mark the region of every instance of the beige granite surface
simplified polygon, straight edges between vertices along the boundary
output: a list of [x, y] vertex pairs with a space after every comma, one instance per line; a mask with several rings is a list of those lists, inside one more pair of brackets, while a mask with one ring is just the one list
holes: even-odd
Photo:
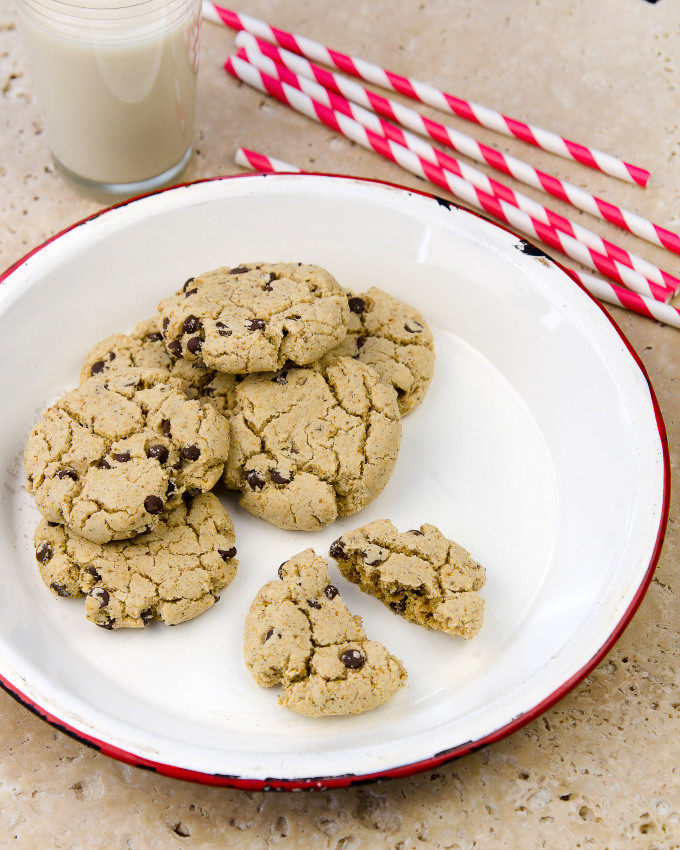
[[[607, 658], [587, 678], [550, 710], [506, 739], [420, 775], [347, 789], [294, 794], [220, 789], [173, 780], [111, 760], [49, 726], [0, 691], [0, 847], [32, 848], [328, 848], [334, 850], [441, 848], [680, 848], [680, 688], [679, 677], [680, 581], [677, 483], [680, 435], [680, 331], [612, 308], [612, 313], [642, 358], [658, 397], [668, 432], [673, 488], [668, 529], [657, 572], [637, 615]], [[671, 228], [680, 230], [680, 8], [675, 0], [402, 0], [344, 0], [244, 0], [242, 10], [441, 86], [466, 97], [620, 155], [654, 172], [646, 191], [504, 139], [493, 139], [502, 148]], [[236, 83], [220, 69], [233, 43], [233, 33], [205, 24], [202, 36], [196, 154], [186, 174], [188, 179], [238, 172], [233, 157], [238, 144], [262, 150], [311, 170], [358, 174], [424, 187], [387, 162]], [[100, 207], [77, 195], [56, 175], [47, 150], [11, 0], [0, 0], [0, 269], [52, 234]], [[554, 202], [556, 208], [678, 275], [680, 259]], [[493, 136], [450, 118], [450, 123], [488, 142]]]

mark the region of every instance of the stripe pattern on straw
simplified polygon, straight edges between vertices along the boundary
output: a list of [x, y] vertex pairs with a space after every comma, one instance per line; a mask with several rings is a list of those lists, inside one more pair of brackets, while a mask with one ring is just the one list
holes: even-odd
[[[370, 91], [356, 82], [324, 69], [300, 56], [279, 48], [245, 31], [240, 31], [235, 39], [236, 46], [245, 50], [246, 58], [268, 73], [265, 66], [258, 64], [258, 57], [268, 57], [294, 74], [291, 79], [277, 72], [278, 77], [316, 97], [312, 92], [304, 88], [303, 79], [314, 81], [325, 89], [413, 131], [456, 150], [476, 161], [483, 163], [575, 206], [603, 218], [599, 210], [605, 210], [610, 221], [615, 217], [617, 225], [627, 229], [626, 220], [634, 215], [596, 197], [582, 189], [541, 171], [511, 155], [505, 155], [467, 135], [427, 118], [409, 107]], [[600, 239], [585, 228], [577, 234], [578, 225], [498, 183], [489, 187], [479, 185], [470, 177], [466, 177], [481, 188], [499, 196], [548, 224], [585, 242], [598, 251], [608, 254], [658, 283], [667, 287], [670, 294], [680, 290], [680, 280], [650, 263]], [[376, 130], [400, 143], [409, 145], [395, 134], [396, 128], [389, 124]], [[439, 166], [450, 167], [435, 148]], [[639, 228], [656, 231], [656, 225], [639, 223]], [[360, 113], [351, 116], [364, 123]], [[487, 184], [493, 183], [484, 174]], [[336, 104], [330, 104], [336, 109], [341, 108]]]
[[[381, 118], [373, 112], [337, 93], [340, 87], [338, 78], [334, 75], [337, 84], [330, 90], [317, 81], [316, 67], [300, 57], [270, 46], [245, 33], [240, 33], [235, 42], [241, 45], [238, 56], [253, 64], [261, 71], [299, 89], [317, 101], [356, 120], [370, 130], [410, 149], [422, 157], [468, 181], [478, 188], [523, 210], [534, 218], [582, 242], [591, 248], [637, 271], [661, 287], [654, 297], [669, 298], [680, 288], [680, 280], [643, 259], [603, 239], [592, 231], [545, 207], [532, 199], [489, 177], [479, 170], [434, 147], [428, 142]], [[310, 66], [310, 72], [314, 72], [314, 79], [294, 73], [291, 67], [305, 68], [300, 63]], [[277, 56], [286, 61], [285, 65], [274, 60], [271, 56]], [[260, 52], [259, 46], [265, 46], [266, 55]], [[353, 87], [357, 84], [348, 81]]]
[[[624, 288], [576, 270], [565, 268], [566, 273], [585, 288], [594, 297], [636, 313], [680, 329], [680, 310], [674, 307], [642, 296]], [[296, 171], [304, 173], [301, 169], [270, 156], [244, 148], [238, 148], [235, 158], [239, 165], [259, 171], [273, 173]]]
[[448, 191], [472, 206], [496, 217], [526, 234], [644, 295], [662, 300], [668, 296], [667, 290], [607, 256], [592, 250], [582, 243], [533, 218], [499, 198], [477, 189], [467, 182], [418, 156], [407, 148], [369, 130], [356, 121], [313, 100], [302, 92], [260, 71], [252, 65], [236, 57], [232, 57], [224, 64], [227, 71], [248, 84], [273, 96], [304, 114], [328, 126], [363, 146], [377, 152], [411, 172]]
[[203, 0], [205, 18], [219, 21], [235, 30], [246, 30], [261, 38], [320, 63], [328, 65], [382, 87], [399, 93], [506, 135], [512, 136], [566, 158], [571, 159], [624, 180], [645, 186], [649, 178], [649, 172], [602, 151], [573, 142], [554, 133], [504, 115], [487, 107], [450, 95], [428, 84], [386, 70], [375, 64], [331, 49], [310, 39], [275, 28], [263, 21], [216, 5], [208, 0]]

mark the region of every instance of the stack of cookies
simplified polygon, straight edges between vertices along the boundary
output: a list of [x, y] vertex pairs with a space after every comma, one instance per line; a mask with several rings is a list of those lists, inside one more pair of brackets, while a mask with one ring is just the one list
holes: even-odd
[[401, 438], [401, 416], [420, 402], [431, 379], [434, 358], [431, 334], [421, 314], [376, 288], [361, 296], [345, 292], [330, 273], [314, 265], [254, 263], [216, 270], [187, 281], [181, 291], [159, 303], [159, 323], [167, 352], [186, 363], [208, 368], [223, 376], [231, 425], [231, 444], [223, 478], [226, 487], [240, 492], [240, 504], [248, 511], [284, 529], [317, 530], [341, 515], [351, 515], [369, 504], [383, 489], [395, 466]]
[[[344, 290], [330, 273], [315, 265], [258, 262], [217, 269], [188, 279], [178, 291], [159, 302], [157, 316], [140, 321], [130, 334], [111, 334], [85, 356], [79, 386], [52, 404], [32, 431], [25, 450], [26, 483], [43, 517], [35, 533], [36, 557], [42, 579], [58, 597], [86, 596], [86, 617], [105, 628], [144, 627], [155, 618], [173, 626], [210, 609], [237, 571], [234, 526], [213, 489], [218, 482], [237, 492], [243, 509], [283, 529], [315, 530], [364, 508], [383, 490], [395, 466], [401, 439], [401, 418], [421, 403], [433, 375], [433, 338], [421, 313], [375, 287], [361, 294]], [[379, 643], [367, 640], [359, 618], [348, 613], [328, 575], [326, 564], [309, 548], [280, 567], [279, 579], [262, 587], [246, 619], [245, 661], [259, 685], [284, 684], [283, 704], [307, 714], [356, 713], [384, 702], [405, 683], [404, 666]], [[346, 534], [330, 548], [344, 575], [409, 620], [470, 638], [480, 627], [483, 569], [460, 551], [431, 526], [401, 535], [390, 524]]]

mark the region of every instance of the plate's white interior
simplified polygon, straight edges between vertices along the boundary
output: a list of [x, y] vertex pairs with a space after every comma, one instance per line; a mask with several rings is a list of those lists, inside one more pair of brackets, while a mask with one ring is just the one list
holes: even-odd
[[[476, 217], [404, 190], [349, 179], [276, 175], [251, 176], [192, 185], [142, 199], [76, 227], [29, 258], [0, 286], [0, 434], [0, 673], [21, 693], [76, 730], [135, 755], [174, 767], [251, 779], [323, 777], [371, 773], [418, 761], [493, 733], [551, 696], [584, 667], [616, 630], [650, 566], [663, 512], [663, 450], [648, 386], [637, 364], [600, 309], [553, 264], [518, 250], [518, 238]], [[59, 600], [41, 584], [35, 564], [32, 540], [38, 513], [23, 489], [22, 452], [29, 431], [46, 405], [75, 384], [82, 357], [96, 341], [153, 314], [158, 301], [199, 271], [248, 260], [301, 261], [324, 265], [345, 287], [360, 291], [374, 284], [419, 307], [434, 330], [437, 359], [435, 377], [423, 405], [403, 420], [403, 441], [397, 468], [385, 491], [365, 510], [317, 533], [284, 532], [242, 512], [232, 494], [223, 494], [237, 531], [239, 574], [214, 608], [194, 621], [171, 629], [157, 623], [145, 630], [106, 632], [85, 621], [82, 600]], [[331, 560], [331, 573], [351, 611], [363, 615], [366, 631], [403, 659], [410, 676], [407, 687], [381, 709], [351, 718], [308, 719], [278, 707], [276, 690], [259, 690], [242, 664], [242, 626], [252, 596], [286, 558], [310, 545], [323, 556], [340, 532], [379, 517], [390, 517], [401, 530], [431, 521], [469, 550], [487, 569], [485, 624], [476, 639], [466, 642], [408, 624], [343, 580]]]

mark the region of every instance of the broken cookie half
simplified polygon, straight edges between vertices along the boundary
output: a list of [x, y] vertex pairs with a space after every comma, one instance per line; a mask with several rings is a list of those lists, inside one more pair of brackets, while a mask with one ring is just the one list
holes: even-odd
[[268, 687], [281, 683], [284, 688], [279, 703], [297, 712], [310, 716], [353, 715], [375, 708], [390, 699], [405, 683], [407, 675], [402, 662], [390, 654], [381, 643], [367, 639], [360, 617], [349, 612], [329, 577], [326, 562], [308, 548], [282, 564], [279, 570], [280, 581], [272, 581], [263, 586], [255, 597], [246, 619], [244, 639], [245, 663], [259, 686]]
[[484, 601], [478, 592], [485, 584], [485, 569], [461, 546], [449, 539], [434, 525], [424, 524], [419, 528], [400, 533], [388, 519], [381, 519], [345, 533], [331, 544], [329, 553], [337, 562], [344, 577], [381, 601], [395, 613], [414, 623], [470, 639], [479, 632], [483, 621]]

